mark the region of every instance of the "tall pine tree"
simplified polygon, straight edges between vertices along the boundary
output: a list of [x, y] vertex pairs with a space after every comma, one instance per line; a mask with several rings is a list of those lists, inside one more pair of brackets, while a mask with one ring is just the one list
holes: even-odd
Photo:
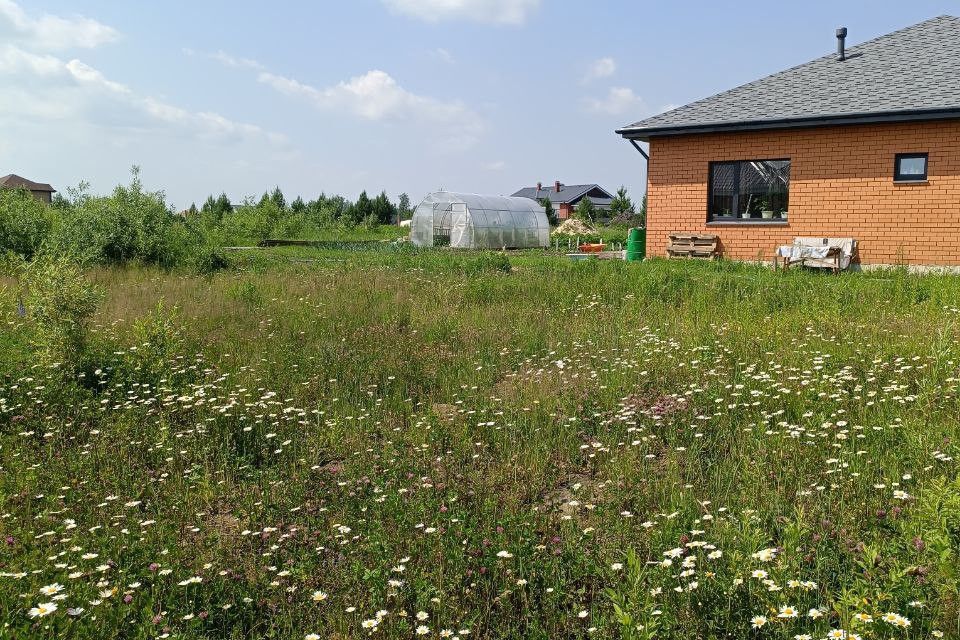
[[281, 211], [286, 209], [286, 204], [284, 196], [279, 186], [276, 186], [270, 196], [270, 199], [276, 206]]
[[634, 207], [633, 203], [629, 196], [625, 187], [621, 186], [618, 190], [616, 195], [612, 200], [610, 204], [610, 211], [614, 216], [622, 214], [629, 214], [633, 213]]
[[397, 210], [390, 200], [384, 190], [372, 201], [372, 214], [378, 224], [393, 224], [396, 218]]
[[412, 210], [409, 196], [405, 193], [401, 193], [398, 199], [398, 214], [400, 220], [405, 220], [412, 217]]

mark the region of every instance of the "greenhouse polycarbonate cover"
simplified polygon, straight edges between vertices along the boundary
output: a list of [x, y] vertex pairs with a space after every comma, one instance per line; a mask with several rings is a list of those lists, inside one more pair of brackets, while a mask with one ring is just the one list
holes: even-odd
[[448, 246], [458, 248], [529, 248], [549, 246], [549, 224], [543, 207], [536, 202], [527, 198], [465, 194], [449, 192], [436, 192], [427, 196], [415, 209], [411, 223], [411, 241], [418, 246]]

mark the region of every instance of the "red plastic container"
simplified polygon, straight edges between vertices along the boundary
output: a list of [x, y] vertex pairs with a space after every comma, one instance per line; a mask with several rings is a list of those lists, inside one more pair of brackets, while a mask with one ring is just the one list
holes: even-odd
[[579, 251], [586, 253], [598, 253], [603, 251], [605, 244], [601, 243], [596, 243], [594, 244], [581, 244], [579, 247]]

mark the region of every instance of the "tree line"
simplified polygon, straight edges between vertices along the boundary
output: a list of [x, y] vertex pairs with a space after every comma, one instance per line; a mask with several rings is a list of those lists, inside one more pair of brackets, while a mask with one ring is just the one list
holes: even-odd
[[[224, 192], [215, 197], [211, 194], [199, 209], [193, 204], [183, 213], [186, 217], [199, 220], [207, 225], [217, 225], [234, 215], [253, 212], [273, 226], [279, 224], [283, 227], [294, 227], [293, 231], [302, 231], [304, 226], [312, 225], [322, 228], [339, 225], [344, 226], [370, 226], [396, 224], [412, 215], [411, 202], [406, 192], [400, 195], [395, 205], [383, 191], [372, 199], [364, 190], [354, 203], [339, 195], [328, 196], [322, 192], [315, 200], [304, 201], [299, 195], [290, 204], [278, 186], [271, 192], [265, 191], [259, 199], [247, 198], [235, 205]], [[290, 235], [290, 229], [279, 229]]]
[[136, 262], [171, 267], [190, 263], [202, 272], [228, 266], [224, 246], [254, 244], [267, 238], [293, 238], [314, 239], [330, 229], [393, 224], [411, 214], [409, 197], [403, 194], [395, 205], [383, 191], [371, 199], [365, 191], [354, 202], [340, 196], [322, 195], [307, 202], [299, 196], [289, 203], [280, 188], [234, 205], [225, 194], [208, 197], [201, 207], [192, 206], [184, 212], [175, 212], [167, 202], [163, 191], [147, 191], [142, 183], [138, 166], [133, 168], [130, 184], [117, 186], [109, 196], [90, 195], [86, 182], [55, 196], [50, 204], [39, 201], [24, 189], [0, 189], [0, 256], [7, 255], [29, 260], [38, 255], [64, 256], [85, 264], [113, 264]]

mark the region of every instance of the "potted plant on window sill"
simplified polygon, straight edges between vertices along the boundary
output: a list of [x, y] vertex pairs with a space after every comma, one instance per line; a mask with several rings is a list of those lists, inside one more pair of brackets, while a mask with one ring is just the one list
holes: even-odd
[[770, 206], [767, 200], [761, 200], [759, 207], [761, 211], [761, 215], [762, 219], [772, 219], [774, 216], [774, 212]]
[[777, 215], [779, 219], [786, 220], [787, 218], [787, 210], [780, 210]]

